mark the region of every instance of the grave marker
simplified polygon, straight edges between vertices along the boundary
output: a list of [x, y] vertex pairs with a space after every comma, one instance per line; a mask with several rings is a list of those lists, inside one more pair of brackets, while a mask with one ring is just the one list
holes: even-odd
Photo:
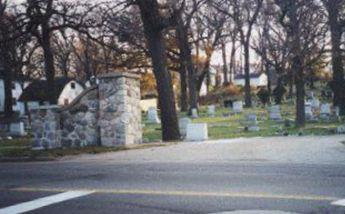
[[282, 121], [282, 115], [281, 117], [280, 106], [278, 105], [273, 106], [269, 107], [269, 116], [270, 120], [277, 121]]
[[183, 118], [179, 119], [179, 127], [180, 133], [182, 137], [185, 137], [187, 133], [187, 128], [188, 124], [192, 123], [191, 119], [189, 118]]
[[208, 108], [208, 116], [211, 117], [215, 117], [215, 113], [216, 109], [215, 105], [209, 105]]
[[151, 107], [149, 109], [148, 108], [147, 119], [149, 123], [160, 124], [160, 118], [159, 120], [157, 109], [155, 107]]
[[194, 108], [192, 110], [192, 118], [195, 119], [199, 117], [198, 114], [198, 110]]
[[243, 102], [241, 101], [237, 101], [233, 103], [233, 109], [234, 113], [239, 114], [237, 113], [242, 113], [243, 109]]
[[186, 140], [189, 141], [204, 141], [208, 139], [208, 128], [206, 123], [202, 123], [196, 124], [191, 123], [187, 125], [187, 131]]

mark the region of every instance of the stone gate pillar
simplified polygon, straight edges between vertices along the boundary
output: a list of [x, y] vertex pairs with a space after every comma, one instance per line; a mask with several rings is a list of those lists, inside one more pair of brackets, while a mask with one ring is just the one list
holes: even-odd
[[112, 73], [100, 76], [99, 77], [99, 123], [101, 144], [108, 147], [126, 145], [142, 143], [141, 113], [140, 106], [140, 76], [138, 75], [127, 73]]

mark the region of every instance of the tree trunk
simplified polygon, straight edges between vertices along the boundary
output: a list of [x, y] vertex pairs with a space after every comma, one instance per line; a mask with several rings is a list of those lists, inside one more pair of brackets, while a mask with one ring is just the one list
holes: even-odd
[[341, 43], [342, 31], [341, 27], [338, 23], [339, 10], [338, 3], [332, 1], [334, 0], [329, 0], [328, 5], [329, 22], [331, 35], [332, 51], [332, 59], [333, 75], [332, 88], [334, 95], [333, 100], [334, 106], [338, 106], [340, 109], [340, 114], [345, 116], [345, 98], [344, 91], [345, 87], [344, 72], [341, 49]]
[[293, 64], [294, 64], [294, 69], [296, 72], [295, 80], [296, 88], [296, 126], [298, 127], [302, 127], [304, 126], [306, 121], [305, 118], [305, 91], [304, 80], [304, 76], [301, 64], [299, 57], [295, 57]]
[[209, 72], [210, 64], [210, 59], [207, 59], [206, 62], [205, 67], [204, 67], [202, 72], [200, 76], [198, 77], [197, 82], [197, 94], [200, 94], [200, 92], [202, 85], [205, 80], [205, 77], [206, 79]]
[[180, 58], [180, 63], [184, 63], [185, 69], [187, 69], [188, 77], [188, 83], [189, 101], [190, 111], [191, 113], [191, 109], [197, 109], [198, 107], [197, 99], [198, 97], [196, 87], [196, 80], [194, 67], [193, 62], [191, 49], [190, 45], [188, 41], [188, 32], [185, 26], [181, 17], [180, 15], [178, 18], [178, 23], [176, 27], [176, 29], [178, 41], [179, 48], [181, 53]]
[[294, 77], [293, 72], [290, 71], [289, 75], [288, 76], [289, 80], [288, 78], [289, 84], [289, 97], [292, 98], [293, 98], [294, 88]]
[[187, 112], [188, 110], [188, 105], [187, 88], [187, 79], [186, 70], [184, 64], [185, 63], [180, 62], [181, 66], [180, 64], [180, 104], [181, 112]]
[[231, 55], [230, 58], [230, 75], [229, 82], [232, 83], [233, 83], [233, 79], [235, 75], [235, 71], [236, 69], [235, 64], [236, 64], [235, 60], [236, 48], [236, 42], [234, 38], [232, 41]]
[[252, 107], [251, 93], [250, 78], [250, 66], [249, 45], [249, 41], [245, 41], [247, 42], [244, 42], [245, 62], [245, 106], [248, 108]]
[[161, 112], [162, 129], [162, 133], [163, 141], [175, 141], [180, 139], [174, 95], [172, 84], [171, 74], [167, 69], [166, 48], [165, 43], [160, 26], [160, 21], [161, 19], [158, 7], [159, 7], [157, 0], [136, 0], [141, 12], [141, 17], [143, 21], [144, 25], [145, 36], [148, 43], [148, 47], [150, 55], [152, 62], [153, 70], [157, 84], [157, 88], [159, 99], [159, 105]]
[[223, 85], [227, 85], [229, 84], [228, 71], [227, 61], [226, 50], [226, 43], [223, 41], [221, 45], [222, 46], [222, 50], [223, 66]]
[[192, 109], [198, 109], [198, 92], [196, 86], [196, 76], [193, 65], [191, 54], [188, 56], [187, 57], [187, 64], [188, 76], [189, 100], [190, 112], [191, 110]]
[[13, 116], [13, 105], [12, 101], [13, 97], [12, 92], [12, 71], [9, 65], [10, 63], [9, 61], [10, 57], [8, 53], [8, 52], [10, 48], [2, 42], [0, 45], [0, 74], [3, 74], [4, 78], [4, 91], [5, 95], [4, 106], [4, 113], [6, 118], [9, 118]]
[[12, 89], [12, 73], [9, 66], [7, 62], [4, 61], [6, 60], [5, 58], [3, 62], [4, 66], [4, 70], [0, 72], [0, 73], [3, 72], [4, 76], [4, 86], [5, 98], [4, 109], [4, 113], [6, 118], [11, 118], [13, 115], [13, 105], [12, 98], [13, 100]]
[[207, 95], [210, 91], [211, 81], [210, 71], [208, 70], [207, 70], [206, 75], [206, 83]]
[[305, 83], [303, 66], [302, 62], [301, 49], [300, 27], [299, 22], [297, 18], [297, 7], [295, 2], [291, 7], [288, 15], [292, 23], [292, 44], [291, 42], [292, 48], [292, 52], [293, 56], [292, 63], [292, 72], [294, 76], [296, 88], [296, 120], [295, 122], [297, 127], [301, 127], [305, 126], [306, 121], [305, 116]]
[[56, 104], [57, 100], [55, 98], [55, 81], [54, 83], [55, 76], [54, 57], [51, 45], [50, 36], [51, 36], [47, 26], [42, 25], [42, 38], [41, 45], [43, 49], [44, 58], [45, 72], [48, 85], [48, 91], [50, 100], [49, 101], [51, 105]]
[[270, 70], [270, 68], [267, 62], [265, 64], [265, 68], [266, 72], [265, 72], [267, 76], [267, 88], [270, 95], [272, 92], [272, 80], [271, 82], [272, 78], [272, 74]]

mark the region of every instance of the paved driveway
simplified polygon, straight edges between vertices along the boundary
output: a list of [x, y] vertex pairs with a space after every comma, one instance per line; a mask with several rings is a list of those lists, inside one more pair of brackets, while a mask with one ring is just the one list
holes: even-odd
[[315, 136], [295, 137], [243, 138], [227, 140], [222, 140], [202, 142], [186, 142], [175, 145], [139, 150], [135, 150], [112, 153], [101, 154], [96, 156], [92, 155], [84, 155], [76, 157], [62, 159], [66, 161], [87, 161], [91, 160], [98, 161], [112, 161], [126, 163], [135, 163], [156, 162], [161, 163], [184, 162], [201, 162], [205, 163], [220, 162], [256, 162], [291, 163], [318, 164], [345, 164], [345, 144], [341, 143], [345, 140], [345, 135], [338, 135], [334, 136]]

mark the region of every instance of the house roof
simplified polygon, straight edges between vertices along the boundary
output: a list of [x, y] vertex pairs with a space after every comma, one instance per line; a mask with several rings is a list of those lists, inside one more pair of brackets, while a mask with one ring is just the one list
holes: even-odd
[[[254, 78], [258, 78], [264, 73], [250, 73], [250, 77], [251, 79]], [[239, 74], [235, 76], [235, 79], [245, 79], [245, 75], [243, 74]]]
[[[37, 101], [42, 102], [51, 100], [50, 99], [51, 93], [48, 93], [49, 89], [48, 81], [44, 80], [35, 80], [26, 88], [25, 88], [21, 96], [20, 95], [19, 101], [25, 101], [23, 102], [32, 101]], [[55, 80], [55, 87], [54, 100], [56, 100], [57, 101], [62, 92], [62, 91], [66, 85], [67, 84], [71, 81], [75, 80], [71, 78], [60, 77], [56, 77]], [[55, 104], [57, 103], [52, 103]]]
[[[14, 75], [13, 75], [12, 79], [13, 81], [22, 82], [27, 82], [32, 81], [32, 78], [25, 76], [27, 75], [20, 74], [16, 74]], [[4, 75], [0, 70], [0, 79], [4, 79]]]

